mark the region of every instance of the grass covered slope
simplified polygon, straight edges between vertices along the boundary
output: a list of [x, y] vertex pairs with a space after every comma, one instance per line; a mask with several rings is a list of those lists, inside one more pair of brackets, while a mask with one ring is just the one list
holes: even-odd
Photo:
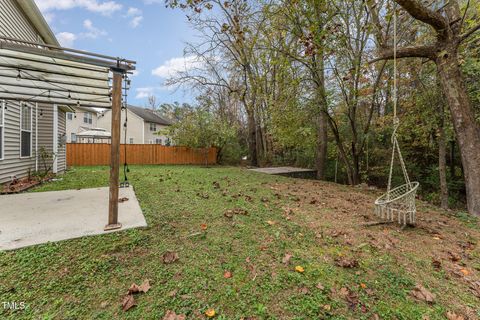
[[[237, 168], [216, 167], [208, 168], [181, 166], [132, 166], [130, 177], [149, 227], [140, 229], [43, 245], [0, 254], [0, 301], [25, 301], [27, 310], [13, 312], [0, 309], [0, 318], [91, 319], [162, 319], [168, 310], [187, 315], [187, 319], [202, 319], [207, 309], [213, 308], [218, 319], [444, 319], [448, 314], [478, 319], [480, 310], [480, 250], [478, 244], [480, 230], [478, 221], [463, 215], [449, 214], [423, 204], [419, 204], [419, 224], [417, 228], [400, 231], [395, 225], [365, 226], [366, 222], [374, 220], [372, 203], [377, 195], [371, 191], [326, 183], [258, 174]], [[60, 181], [47, 184], [35, 191], [58, 190], [105, 186], [108, 180], [108, 167], [83, 167], [73, 169]], [[151, 290], [135, 297], [137, 305], [125, 313], [121, 308], [122, 299], [133, 282], [139, 284], [150, 278]], [[178, 253], [179, 260], [169, 264], [164, 263], [163, 254], [167, 251]], [[428, 293], [416, 292], [417, 299], [410, 293], [418, 285]]]

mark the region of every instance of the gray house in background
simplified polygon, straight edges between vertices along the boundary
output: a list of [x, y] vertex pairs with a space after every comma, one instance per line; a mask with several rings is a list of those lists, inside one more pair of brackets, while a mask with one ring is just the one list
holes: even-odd
[[[28, 96], [23, 100], [0, 100], [0, 183], [8, 182], [14, 177], [20, 178], [43, 168], [39, 150], [43, 148], [47, 154], [54, 155], [49, 165], [54, 173], [62, 173], [66, 168], [65, 129], [66, 123], [66, 111], [70, 111], [70, 108], [57, 105], [28, 102]], [[0, 0], [0, 35], [7, 37], [44, 44], [59, 45], [53, 33], [38, 9], [33, 0]]]

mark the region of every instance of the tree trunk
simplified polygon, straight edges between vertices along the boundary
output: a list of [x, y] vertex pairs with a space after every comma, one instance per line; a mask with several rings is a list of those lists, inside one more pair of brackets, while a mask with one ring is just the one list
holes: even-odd
[[318, 115], [317, 122], [317, 144], [316, 159], [317, 179], [321, 180], [325, 180], [326, 163], [327, 159], [328, 137], [327, 117], [323, 111], [320, 111]]
[[253, 166], [258, 166], [257, 151], [257, 146], [256, 141], [257, 143], [256, 132], [256, 127], [255, 118], [253, 110], [248, 111], [248, 107], [247, 109], [247, 113], [248, 131], [248, 143], [250, 160], [250, 164]]
[[438, 140], [439, 150], [438, 148], [439, 156], [439, 169], [440, 189], [440, 193], [441, 207], [444, 209], [448, 209], [448, 189], [446, 173], [447, 172], [446, 163], [446, 144], [444, 122], [444, 107], [441, 102], [439, 109], [439, 135]]
[[436, 60], [438, 72], [443, 91], [448, 102], [461, 156], [465, 179], [467, 199], [467, 208], [470, 213], [476, 215], [480, 215], [480, 128], [476, 122], [469, 98], [466, 91], [462, 75], [458, 65], [457, 48], [454, 44], [447, 46], [439, 55]]

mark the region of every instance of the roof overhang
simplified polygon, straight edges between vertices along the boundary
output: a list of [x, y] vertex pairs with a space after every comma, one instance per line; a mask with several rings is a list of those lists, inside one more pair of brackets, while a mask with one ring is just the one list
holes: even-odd
[[54, 34], [35, 3], [33, 0], [20, 0], [16, 2], [19, 6], [45, 42], [47, 44], [58, 46], [60, 45]]

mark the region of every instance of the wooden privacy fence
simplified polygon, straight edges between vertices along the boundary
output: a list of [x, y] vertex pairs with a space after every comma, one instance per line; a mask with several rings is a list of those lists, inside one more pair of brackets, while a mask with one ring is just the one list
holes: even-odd
[[[206, 149], [199, 149], [175, 146], [164, 146], [157, 144], [131, 144], [123, 145], [122, 143], [120, 155], [120, 162], [124, 163], [125, 146], [127, 154], [127, 164], [195, 164], [202, 165], [206, 164]], [[81, 143], [77, 144], [68, 143], [66, 148], [67, 154], [67, 166], [110, 165], [110, 144], [85, 144]], [[208, 148], [208, 164], [216, 164], [217, 152], [217, 148]]]

